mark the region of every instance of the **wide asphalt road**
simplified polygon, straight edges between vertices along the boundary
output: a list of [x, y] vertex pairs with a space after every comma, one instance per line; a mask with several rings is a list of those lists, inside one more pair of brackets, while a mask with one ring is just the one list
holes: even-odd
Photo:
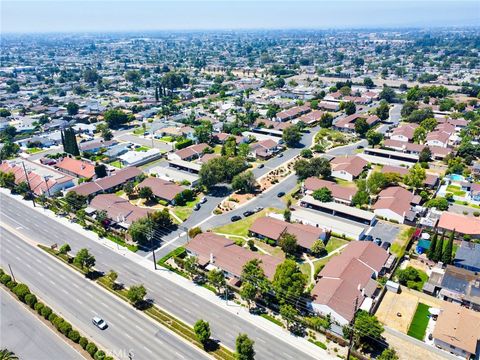
[[[119, 275], [118, 281], [123, 282], [126, 286], [142, 283], [147, 287], [148, 293], [147, 297], [152, 299], [160, 306], [188, 324], [193, 325], [199, 318], [210, 322], [213, 338], [218, 339], [230, 348], [235, 348], [235, 338], [240, 333], [247, 333], [256, 343], [256, 359], [312, 359], [301, 350], [293, 347], [285, 341], [259, 328], [243, 318], [235, 316], [206, 299], [183, 287], [150, 271], [146, 271], [143, 266], [90, 240], [77, 232], [40, 213], [29, 208], [23, 203], [0, 193], [0, 219], [22, 233], [38, 242], [48, 245], [55, 243], [61, 244], [65, 242], [69, 242], [73, 253], [84, 247], [88, 248], [96, 258], [96, 268], [101, 271], [116, 270]], [[331, 358], [323, 350], [319, 349], [318, 358]], [[29, 261], [36, 261], [28, 256]], [[41, 265], [37, 263], [38, 268], [42, 269]], [[103, 313], [104, 307], [99, 310]], [[125, 344], [131, 343], [124, 340]], [[88, 318], [93, 315], [89, 313]], [[119, 323], [118, 319], [115, 324]]]
[[40, 320], [20, 303], [19, 300], [9, 294], [4, 289], [0, 289], [0, 348], [6, 348], [13, 352], [21, 359], [35, 359], [40, 360], [63, 359], [84, 359], [81, 355], [67, 344], [64, 340], [62, 335], [49, 328]]
[[[100, 347], [112, 354], [115, 358], [128, 359], [129, 352], [134, 354], [135, 359], [167, 358], [172, 359], [209, 359], [202, 350], [191, 347], [168, 331], [148, 320], [138, 311], [123, 301], [101, 289], [75, 271], [67, 267], [36, 247], [26, 242], [15, 234], [6, 229], [2, 223], [1, 231], [2, 245], [0, 253], [0, 264], [6, 270], [10, 264], [17, 281], [26, 283], [32, 291], [44, 302], [68, 321], [83, 334], [87, 335]], [[109, 326], [106, 330], [101, 330], [95, 327], [91, 321], [92, 317], [98, 315], [105, 319]], [[46, 225], [46, 233], [56, 230]], [[63, 357], [55, 356], [50, 359], [63, 359]], [[34, 229], [37, 234], [39, 229]]]

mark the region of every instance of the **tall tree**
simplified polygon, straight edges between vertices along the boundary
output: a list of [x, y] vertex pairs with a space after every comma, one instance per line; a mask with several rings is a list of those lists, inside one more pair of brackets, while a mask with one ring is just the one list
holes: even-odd
[[445, 232], [443, 232], [441, 237], [436, 246], [435, 249], [434, 255], [432, 259], [433, 261], [437, 262], [442, 260], [443, 249], [444, 245], [444, 240]]
[[248, 334], [239, 334], [236, 339], [236, 359], [239, 360], [254, 360], [255, 354], [254, 345], [254, 341], [250, 339], [247, 335]]
[[304, 292], [306, 284], [306, 277], [300, 270], [295, 261], [287, 258], [285, 261], [277, 266], [272, 285], [278, 300], [282, 303], [290, 299], [299, 299]]
[[200, 341], [204, 347], [207, 345], [210, 339], [211, 334], [210, 327], [208, 322], [201, 319], [194, 324], [194, 331], [198, 341]]
[[442, 255], [442, 261], [444, 265], [447, 265], [452, 263], [453, 251], [453, 244], [455, 235], [455, 231], [454, 229], [451, 233], [449, 238], [446, 244], [444, 251]]
[[436, 230], [435, 233], [434, 233], [431, 241], [430, 246], [427, 252], [427, 256], [429, 260], [433, 260], [435, 256], [435, 251], [437, 244], [437, 242], [438, 234]]
[[81, 267], [84, 270], [88, 273], [89, 273], [91, 269], [95, 264], [95, 257], [89, 253], [88, 249], [84, 248], [78, 251], [74, 259], [74, 263]]
[[404, 180], [407, 185], [411, 186], [414, 190], [414, 192], [419, 188], [423, 187], [426, 177], [426, 173], [424, 168], [418, 163], [417, 163], [412, 167], [410, 168], [409, 173], [405, 176]]
[[289, 255], [293, 255], [297, 252], [298, 248], [297, 239], [295, 235], [287, 232], [284, 232], [280, 237], [278, 241], [279, 245], [285, 253], [285, 254]]
[[79, 156], [80, 154], [75, 134], [74, 130], [71, 128], [67, 128], [63, 130], [62, 129], [61, 134], [63, 147], [65, 152], [74, 156]]

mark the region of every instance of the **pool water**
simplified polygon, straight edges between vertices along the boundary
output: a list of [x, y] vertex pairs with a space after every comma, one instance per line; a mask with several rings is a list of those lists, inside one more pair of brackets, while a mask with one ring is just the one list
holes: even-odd
[[456, 174], [451, 174], [450, 177], [451, 180], [454, 181], [460, 181], [458, 182], [464, 181], [464, 177], [462, 175]]

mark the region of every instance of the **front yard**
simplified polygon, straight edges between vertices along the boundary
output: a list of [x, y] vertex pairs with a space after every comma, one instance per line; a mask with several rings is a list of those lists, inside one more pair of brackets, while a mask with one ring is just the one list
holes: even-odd
[[192, 214], [193, 210], [193, 208], [198, 201], [199, 201], [199, 197], [198, 197], [193, 200], [189, 202], [185, 203], [187, 204], [183, 206], [174, 206], [171, 211], [179, 218], [183, 221], [187, 220], [190, 215]]
[[278, 212], [279, 214], [280, 210], [273, 208], [269, 208], [261, 211], [248, 217], [243, 218], [236, 222], [230, 223], [226, 225], [212, 229], [213, 232], [218, 233], [236, 235], [246, 237], [248, 237], [248, 230], [256, 219], [262, 217], [266, 216], [270, 212]]

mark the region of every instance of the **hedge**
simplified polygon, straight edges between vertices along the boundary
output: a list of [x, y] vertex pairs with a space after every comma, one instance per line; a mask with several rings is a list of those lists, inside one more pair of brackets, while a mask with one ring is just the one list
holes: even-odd
[[44, 307], [44, 304], [40, 302], [38, 302], [34, 305], [34, 309], [38, 312], [37, 313], [41, 315], [41, 312]]
[[11, 280], [11, 276], [7, 274], [2, 274], [0, 278], [0, 282], [5, 285], [7, 285]]
[[79, 332], [76, 330], [71, 330], [68, 334], [68, 338], [76, 343], [79, 343], [80, 337], [81, 339]]
[[35, 295], [30, 293], [25, 296], [25, 303], [31, 307], [32, 309], [37, 303], [37, 299]]
[[15, 295], [23, 302], [25, 302], [25, 296], [31, 293], [27, 285], [20, 283], [18, 283], [12, 290]]
[[94, 355], [94, 359], [97, 360], [105, 360], [106, 355], [104, 351], [100, 350], [98, 350]]
[[46, 306], [41, 310], [41, 314], [45, 319], [49, 319], [50, 314], [52, 314], [52, 309], [47, 306]]
[[14, 281], [9, 281], [6, 286], [12, 291], [13, 291], [13, 287], [14, 289], [17, 284], [15, 281]]
[[63, 323], [61, 323], [59, 329], [62, 334], [66, 336], [68, 336], [70, 332], [71, 330], [72, 332], [72, 328], [71, 324], [66, 321], [63, 321]]
[[95, 343], [89, 342], [86, 347], [86, 351], [93, 357], [98, 350], [97, 345], [96, 347]]
[[86, 349], [87, 344], [88, 346], [88, 341], [84, 336], [80, 337], [79, 342], [78, 342], [80, 346], [84, 349]]
[[53, 322], [58, 316], [54, 313], [53, 312], [48, 316], [48, 320], [51, 322]]

